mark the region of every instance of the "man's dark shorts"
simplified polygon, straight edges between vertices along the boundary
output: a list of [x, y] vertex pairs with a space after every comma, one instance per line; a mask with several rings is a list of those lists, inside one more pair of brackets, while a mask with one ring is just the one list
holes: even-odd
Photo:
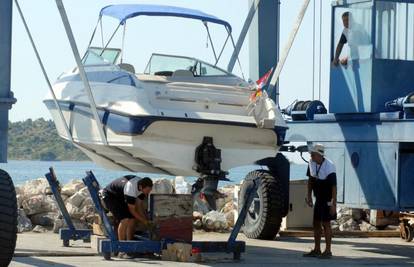
[[115, 197], [110, 194], [104, 194], [103, 200], [107, 209], [113, 214], [114, 218], [118, 221], [120, 221], [127, 218], [129, 219], [134, 218], [132, 214], [130, 212], [128, 208], [128, 206], [124, 199], [120, 199]]
[[330, 206], [328, 206], [327, 202], [316, 202], [314, 208], [314, 221], [327, 222], [338, 219], [337, 218], [337, 214], [331, 215], [330, 210]]

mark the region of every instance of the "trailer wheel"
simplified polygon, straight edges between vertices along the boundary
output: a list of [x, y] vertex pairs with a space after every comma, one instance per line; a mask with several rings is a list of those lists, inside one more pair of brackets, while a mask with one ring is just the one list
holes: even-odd
[[414, 236], [414, 230], [413, 226], [409, 225], [410, 224], [406, 224], [404, 225], [400, 225], [400, 236], [403, 240], [407, 242], [411, 242], [413, 240]]
[[8, 266], [13, 256], [16, 244], [17, 232], [17, 207], [16, 194], [14, 186], [11, 178], [7, 172], [0, 170], [0, 266]]
[[257, 170], [249, 173], [246, 177], [240, 190], [239, 205], [239, 209], [240, 211], [246, 198], [246, 192], [254, 179], [258, 179], [260, 183], [252, 204], [251, 205], [248, 210], [244, 224], [243, 231], [246, 236], [250, 238], [259, 239], [270, 240], [274, 239], [276, 235], [279, 231], [284, 213], [286, 209], [285, 205], [288, 194], [282, 185], [280, 180], [267, 171], [261, 170]]
[[103, 252], [102, 254], [105, 260], [111, 260], [111, 253], [109, 252]]
[[70, 241], [68, 240], [63, 240], [62, 244], [63, 244], [64, 247], [69, 247], [70, 245]]

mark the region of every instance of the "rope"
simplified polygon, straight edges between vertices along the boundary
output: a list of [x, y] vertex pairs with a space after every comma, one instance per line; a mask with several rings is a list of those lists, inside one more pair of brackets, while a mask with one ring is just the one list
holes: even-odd
[[315, 52], [316, 44], [315, 46], [316, 40], [316, 0], [313, 0], [313, 42], [312, 46], [313, 48], [313, 52], [312, 65], [313, 63], [312, 69], [313, 73], [312, 74], [312, 100], [315, 100], [315, 62], [316, 64]]
[[19, 14], [21, 18], [26, 32], [29, 38], [31, 45], [33, 49], [42, 72], [51, 94], [53, 98], [56, 107], [57, 107], [60, 118], [62, 121], [67, 135], [70, 141], [73, 143], [73, 138], [66, 121], [64, 117], [63, 113], [58, 102], [49, 78], [48, 77], [46, 70], [42, 61], [39, 53], [27, 24], [26, 20], [21, 9], [19, 4], [17, 0], [14, 0], [16, 6]]
[[320, 38], [319, 43], [320, 41], [319, 50], [319, 89], [318, 100], [321, 100], [321, 82], [322, 64], [322, 32], [323, 14], [323, 6], [322, 1], [324, 0], [320, 0], [320, 22], [319, 26]]

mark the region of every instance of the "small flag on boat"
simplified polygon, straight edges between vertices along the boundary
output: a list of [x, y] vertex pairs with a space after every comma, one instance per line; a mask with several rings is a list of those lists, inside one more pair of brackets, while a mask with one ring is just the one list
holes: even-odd
[[258, 97], [262, 95], [262, 90], [266, 85], [270, 77], [273, 72], [273, 68], [271, 68], [267, 73], [258, 80], [256, 81], [257, 87], [257, 88], [255, 92], [251, 94], [250, 100], [253, 101]]

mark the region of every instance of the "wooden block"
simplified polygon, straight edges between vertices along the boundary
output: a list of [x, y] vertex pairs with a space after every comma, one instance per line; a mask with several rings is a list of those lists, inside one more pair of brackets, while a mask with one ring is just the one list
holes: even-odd
[[93, 234], [95, 235], [102, 236], [106, 236], [104, 228], [102, 224], [94, 223], [92, 224]]
[[96, 251], [97, 253], [98, 251], [99, 243], [103, 240], [108, 239], [105, 236], [91, 235], [91, 246], [92, 250]]
[[178, 240], [185, 242], [192, 242], [193, 226], [192, 227], [193, 221], [192, 217], [193, 211], [193, 201], [191, 195], [163, 194], [153, 194], [150, 199], [151, 214], [153, 221], [157, 224], [158, 232], [158, 237], [162, 238]]
[[394, 211], [374, 210], [370, 210], [370, 224], [371, 224], [378, 227], [390, 225], [397, 225], [399, 222], [399, 212]]

